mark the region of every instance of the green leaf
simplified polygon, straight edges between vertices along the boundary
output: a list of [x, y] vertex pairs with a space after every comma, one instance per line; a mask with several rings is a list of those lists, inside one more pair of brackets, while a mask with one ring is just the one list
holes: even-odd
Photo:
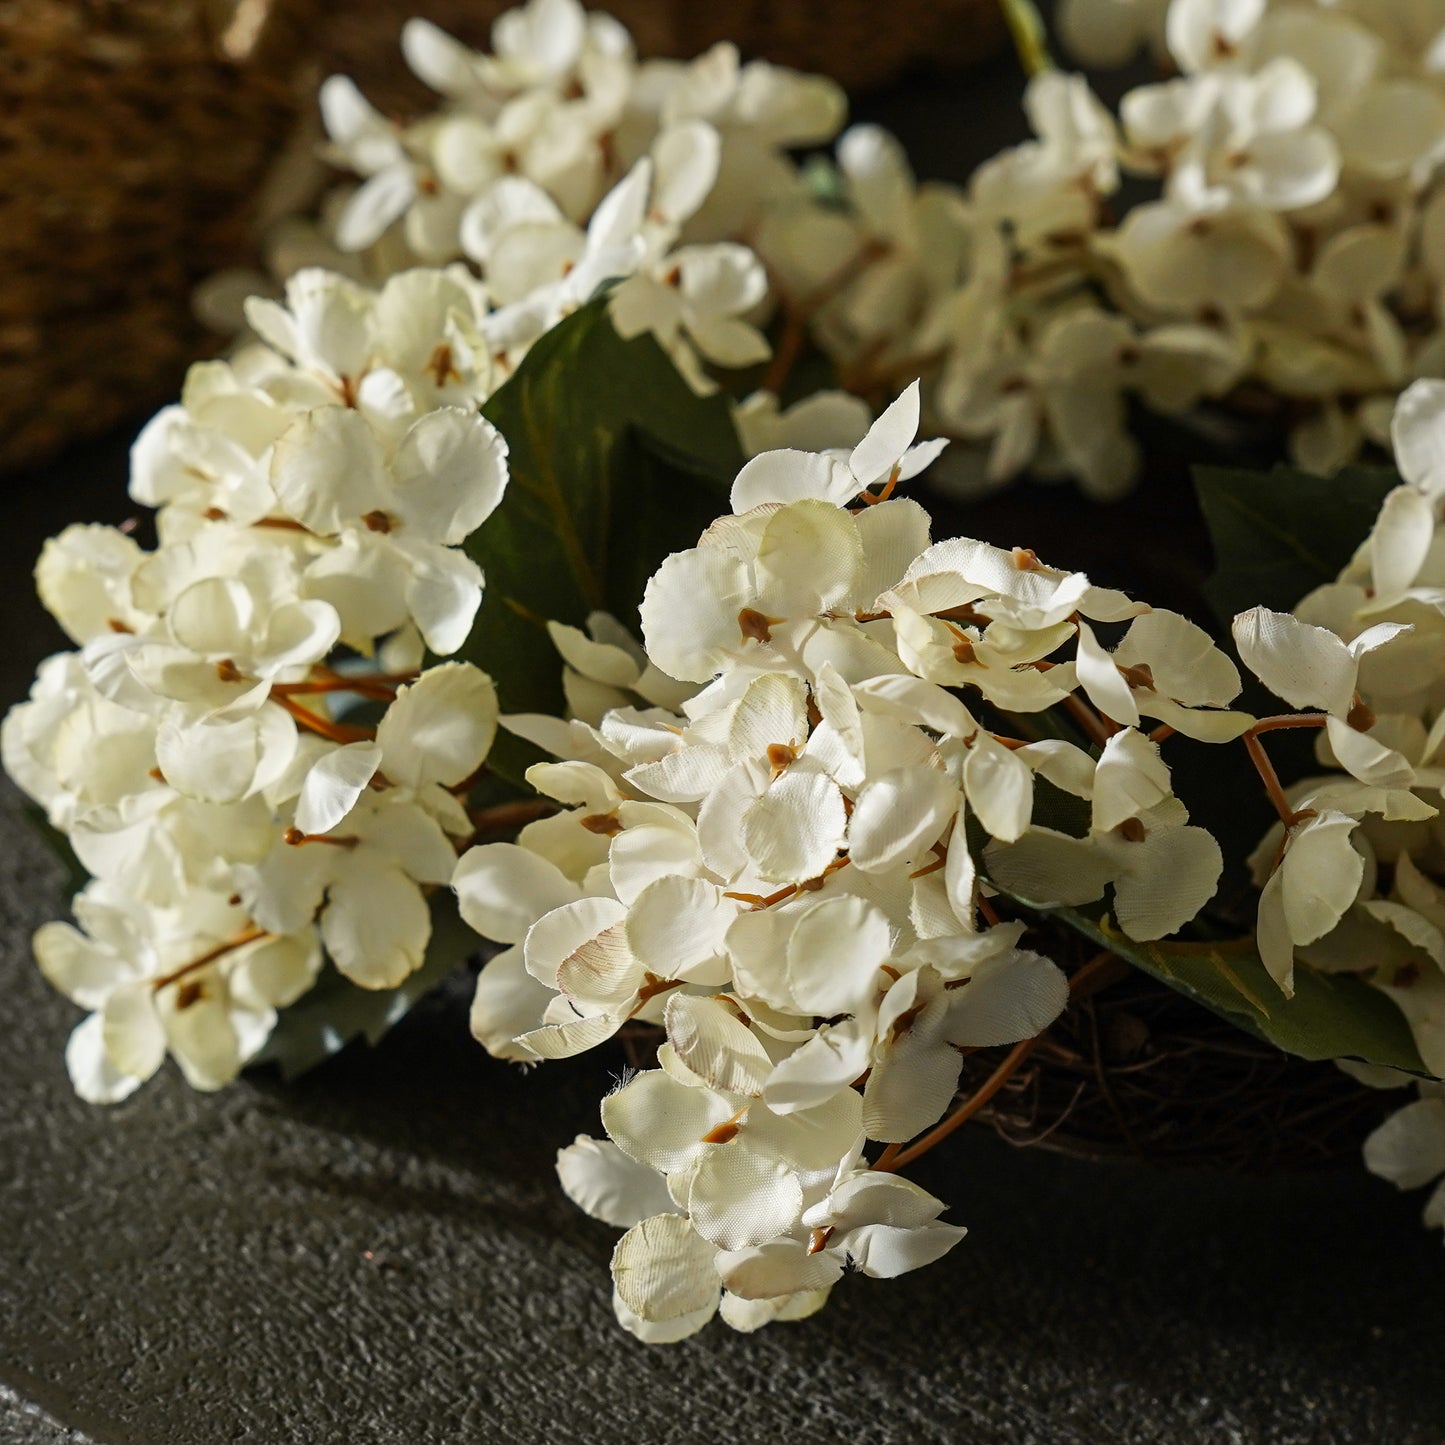
[[[1096, 918], [1078, 908], [1037, 909], [1053, 917], [1231, 1023], [1290, 1054], [1309, 1060], [1355, 1059], [1429, 1077], [1403, 1013], [1385, 994], [1351, 974], [1325, 974], [1301, 965], [1296, 967], [1294, 997], [1286, 1000], [1266, 970], [1251, 938], [1198, 942], [1137, 942], [1124, 935], [1105, 912]], [[1038, 908], [1021, 897], [1018, 902]]]
[[441, 889], [431, 898], [432, 934], [422, 967], [394, 989], [366, 990], [348, 980], [328, 961], [317, 983], [297, 1002], [279, 1012], [277, 1025], [266, 1045], [251, 1063], [276, 1065], [288, 1081], [324, 1062], [357, 1038], [374, 1046], [422, 997], [445, 980], [482, 947], [481, 940], [460, 918], [453, 893]]
[[1280, 465], [1268, 473], [1198, 466], [1192, 476], [1213, 544], [1217, 568], [1203, 591], [1226, 629], [1237, 613], [1261, 605], [1288, 612], [1312, 589], [1334, 580], [1372, 528], [1385, 495], [1401, 481], [1392, 470], [1348, 466], [1331, 478], [1317, 477]]
[[510, 483], [503, 504], [466, 545], [487, 576], [482, 608], [462, 656], [492, 673], [504, 711], [562, 712], [561, 664], [544, 630], [548, 619], [581, 625], [592, 610], [605, 609], [634, 625], [645, 581], [669, 552], [693, 545], [703, 529], [726, 507], [727, 491], [743, 458], [724, 396], [697, 397], [650, 334], [624, 342], [611, 325], [604, 296], [593, 301], [541, 338], [482, 410], [509, 442]]

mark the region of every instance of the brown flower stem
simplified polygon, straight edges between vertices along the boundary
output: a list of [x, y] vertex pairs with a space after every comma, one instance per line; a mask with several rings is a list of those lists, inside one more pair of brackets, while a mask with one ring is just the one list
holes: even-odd
[[1243, 741], [1268, 795], [1279, 816], [1288, 829], [1295, 820], [1295, 811], [1290, 804], [1271, 761], [1256, 733], [1252, 730], [1243, 735]]
[[1261, 720], [1255, 723], [1245, 736], [1253, 736], [1270, 731], [1295, 728], [1322, 728], [1328, 723], [1328, 716], [1320, 713], [1282, 715]]
[[903, 1168], [928, 1152], [976, 1115], [1003, 1087], [1025, 1061], [1043, 1036], [1038, 1034], [1015, 1045], [996, 1070], [972, 1096], [941, 1122], [912, 1145], [899, 1153], [885, 1166], [881, 1160], [873, 1168], [895, 1170]]
[[[966, 1100], [941, 1122], [907, 1148], [895, 1143], [888, 1146], [872, 1167], [876, 1170], [891, 1171], [903, 1168], [928, 1152], [980, 1112], [1018, 1070], [1045, 1036], [1046, 1031], [1016, 1044], [987, 1080]], [[1070, 1001], [1079, 1001], [1129, 973], [1129, 965], [1108, 949], [1095, 955], [1069, 979]]]
[[1112, 734], [1101, 718], [1079, 698], [1071, 692], [1064, 700], [1066, 707], [1092, 742], [1101, 747], [1106, 745]]
[[761, 388], [779, 395], [800, 358], [807, 339], [807, 319], [802, 311], [791, 306], [786, 306], [784, 327], [776, 350], [760, 384]]
[[274, 687], [271, 694], [279, 706], [286, 710], [301, 727], [331, 741], [343, 744], [360, 741], [373, 741], [376, 735], [374, 729], [353, 726], [335, 722], [311, 711], [285, 694], [277, 696]]
[[385, 682], [365, 677], [352, 678], [332, 677], [318, 680], [284, 684], [272, 684], [271, 695], [275, 699], [303, 696], [350, 692], [389, 703], [395, 699], [396, 687]]
[[554, 815], [558, 810], [557, 805], [546, 799], [533, 799], [504, 803], [469, 811], [469, 817], [478, 835], [508, 831], [544, 817]]
[[229, 953], [251, 943], [270, 936], [266, 930], [256, 927], [252, 927], [156, 980], [152, 983], [152, 989], [157, 992], [191, 973], [212, 963]]

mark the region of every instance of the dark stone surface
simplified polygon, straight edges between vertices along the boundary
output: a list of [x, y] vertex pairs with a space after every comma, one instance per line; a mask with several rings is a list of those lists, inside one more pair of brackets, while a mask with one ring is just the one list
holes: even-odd
[[[943, 1263], [896, 1282], [846, 1279], [820, 1317], [742, 1338], [719, 1325], [680, 1347], [647, 1351], [613, 1326], [605, 1268], [615, 1232], [579, 1216], [555, 1186], [554, 1150], [597, 1123], [596, 1102], [620, 1060], [591, 1058], [526, 1074], [488, 1060], [466, 1035], [464, 984], [419, 1010], [377, 1050], [352, 1052], [289, 1088], [262, 1074], [212, 1097], [191, 1093], [171, 1069], [117, 1109], [91, 1109], [71, 1096], [60, 1052], [77, 1011], [47, 990], [28, 958], [31, 929], [59, 911], [58, 873], [6, 795], [0, 819], [0, 989], [7, 1026], [0, 1049], [0, 1385], [0, 1439], [60, 1445], [204, 1445], [224, 1441], [422, 1445], [426, 1442], [1007, 1441], [1017, 1445], [1168, 1445], [1196, 1441], [1251, 1445], [1436, 1445], [1445, 1439], [1445, 1257], [1418, 1225], [1418, 1204], [1358, 1171], [1256, 1180], [1128, 1166], [1094, 1167], [968, 1133], [915, 1170], [973, 1232]], [[0, 533], [0, 704], [20, 696], [36, 659], [58, 643], [29, 594], [28, 569], [43, 535], [75, 517], [124, 517], [122, 446], [92, 450], [44, 478], [7, 483], [8, 524]], [[977, 532], [1068, 563], [1125, 571], [1144, 543], [1192, 525], [1182, 492], [1149, 492], [1105, 514], [1058, 490], [1019, 492], [974, 514]], [[935, 154], [970, 116], [978, 95], [900, 95], [891, 118], [932, 126]]]

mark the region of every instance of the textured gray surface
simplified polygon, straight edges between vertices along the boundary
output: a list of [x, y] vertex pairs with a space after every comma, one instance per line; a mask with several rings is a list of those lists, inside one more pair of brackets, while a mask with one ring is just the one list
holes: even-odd
[[[973, 1232], [944, 1263], [896, 1282], [847, 1279], [818, 1319], [740, 1338], [720, 1326], [673, 1350], [646, 1351], [611, 1322], [605, 1268], [614, 1233], [578, 1215], [554, 1184], [554, 1149], [596, 1124], [596, 1101], [620, 1059], [586, 1059], [524, 1075], [487, 1059], [465, 1034], [465, 984], [409, 1019], [379, 1050], [353, 1052], [290, 1088], [263, 1074], [217, 1096], [195, 1095], [170, 1071], [115, 1110], [91, 1109], [71, 1096], [60, 1053], [75, 1011], [43, 985], [28, 957], [29, 932], [58, 909], [58, 871], [4, 792], [0, 814], [0, 991], [8, 1024], [0, 1051], [0, 1380], [40, 1416], [0, 1399], [8, 1439], [56, 1442], [72, 1427], [98, 1445], [207, 1445], [213, 1441], [411, 1445], [434, 1441], [930, 1440], [1153, 1445], [1195, 1441], [1282, 1445], [1436, 1445], [1445, 1439], [1445, 1256], [1418, 1225], [1418, 1204], [1357, 1171], [1259, 1181], [1122, 1166], [1096, 1168], [966, 1134], [915, 1171]], [[12, 599], [0, 613], [0, 703], [20, 695], [36, 658], [57, 642], [40, 624], [23, 577], [41, 537], [73, 515], [122, 516], [115, 449], [76, 462], [77, 484], [15, 491], [0, 554]], [[1025, 525], [1054, 533], [1052, 551], [1106, 561], [1127, 535], [1149, 530], [1153, 499], [1102, 516], [1028, 491], [974, 517], [980, 532], [1006, 540]]]
[[943, 1264], [896, 1282], [847, 1279], [818, 1319], [741, 1338], [719, 1327], [673, 1350], [644, 1350], [611, 1324], [605, 1270], [613, 1233], [579, 1216], [558, 1192], [550, 1166], [556, 1146], [593, 1124], [606, 1067], [594, 1061], [522, 1075], [487, 1060], [465, 1035], [464, 991], [454, 990], [402, 1026], [379, 1050], [347, 1056], [289, 1089], [263, 1077], [206, 1098], [168, 1074], [116, 1110], [93, 1110], [70, 1097], [59, 1054], [72, 1010], [46, 992], [26, 960], [25, 933], [50, 911], [55, 870], [10, 819], [0, 860], [0, 979], [12, 1024], [0, 1062], [0, 1151], [9, 1177], [0, 1200], [0, 1381], [102, 1445], [180, 1445], [229, 1440], [413, 1445], [423, 1441], [880, 1439], [1046, 1442], [1437, 1442], [1445, 1438], [1439, 1341], [1445, 1338], [1445, 1258], [1417, 1226], [1414, 1203], [1357, 1174], [1251, 1181], [1123, 1167], [1100, 1169], [967, 1136], [920, 1179], [949, 1197], [973, 1233]]
[[[464, 987], [419, 1012], [376, 1051], [351, 1054], [288, 1089], [264, 1075], [216, 1096], [194, 1095], [170, 1072], [114, 1111], [93, 1110], [71, 1097], [60, 1054], [75, 1011], [44, 988], [28, 958], [28, 933], [56, 910], [56, 871], [5, 799], [0, 824], [0, 1172], [0, 1383], [0, 1440], [137, 1445], [590, 1441], [691, 1442], [935, 1440], [1048, 1444], [1439, 1445], [1445, 1438], [1445, 1256], [1418, 1226], [1418, 1204], [1357, 1172], [1255, 1181], [1120, 1166], [1095, 1168], [968, 1135], [915, 1171], [973, 1232], [944, 1263], [897, 1282], [846, 1279], [818, 1319], [741, 1338], [721, 1327], [675, 1349], [648, 1351], [617, 1331], [610, 1318], [605, 1268], [614, 1233], [579, 1216], [558, 1192], [551, 1167], [555, 1148], [596, 1125], [596, 1101], [618, 1060], [585, 1060], [524, 1075], [487, 1060], [466, 1035]], [[52, 646], [24, 577], [42, 536], [73, 517], [123, 516], [118, 450], [90, 453], [42, 486], [11, 483], [8, 526], [0, 532], [0, 704], [20, 695], [35, 659]], [[1025, 492], [977, 516], [977, 531], [1113, 575], [1158, 527], [1190, 525], [1186, 503], [1152, 492], [1102, 516], [1055, 492]], [[923, 171], [940, 172], [960, 126], [997, 94], [1005, 76], [955, 96], [913, 89], [893, 99], [890, 118], [933, 150]]]

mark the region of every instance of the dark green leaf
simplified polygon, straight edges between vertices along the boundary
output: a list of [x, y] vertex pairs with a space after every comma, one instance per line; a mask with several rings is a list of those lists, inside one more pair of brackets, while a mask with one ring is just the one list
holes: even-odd
[[1393, 471], [1347, 466], [1332, 478], [1320, 478], [1280, 465], [1268, 473], [1201, 466], [1193, 470], [1195, 485], [1213, 543], [1217, 569], [1205, 588], [1206, 597], [1226, 628], [1237, 613], [1259, 605], [1288, 612], [1311, 590], [1334, 579], [1369, 533], [1385, 496], [1401, 480]]
[[421, 999], [482, 947], [479, 937], [460, 920], [451, 890], [440, 890], [431, 900], [432, 931], [423, 966], [395, 989], [365, 990], [345, 978], [328, 961], [317, 983], [299, 1001], [279, 1012], [278, 1023], [263, 1051], [252, 1062], [256, 1064], [275, 1064], [287, 1080], [310, 1070], [358, 1038], [373, 1045]]
[[1355, 1059], [1429, 1077], [1403, 1014], [1386, 995], [1352, 974], [1325, 974], [1301, 965], [1296, 968], [1294, 998], [1285, 999], [1260, 960], [1251, 938], [1208, 942], [1134, 942], [1117, 929], [1106, 912], [1097, 917], [1076, 908], [1040, 909], [1228, 1021], [1288, 1053], [1310, 1060]]
[[476, 625], [462, 655], [493, 674], [503, 710], [561, 713], [560, 663], [543, 627], [551, 619], [581, 625], [590, 611], [604, 609], [633, 624], [645, 581], [669, 552], [692, 545], [703, 528], [721, 511], [742, 457], [725, 398], [696, 396], [651, 336], [622, 341], [610, 323], [605, 298], [596, 299], [541, 338], [483, 410], [509, 442], [511, 476], [505, 502], [466, 545], [486, 573], [486, 590]]

